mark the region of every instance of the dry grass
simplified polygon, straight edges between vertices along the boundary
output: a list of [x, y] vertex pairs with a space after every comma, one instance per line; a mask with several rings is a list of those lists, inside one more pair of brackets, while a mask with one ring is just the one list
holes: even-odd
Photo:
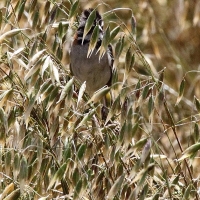
[[[103, 1], [80, 1], [76, 8], [76, 2], [66, 1], [60, 2], [36, 0], [29, 1], [3, 0], [0, 4], [0, 181], [0, 199], [115, 199], [199, 199], [199, 151], [200, 147], [199, 130], [200, 94], [199, 57], [200, 42], [200, 1], [182, 0], [161, 0], [149, 1], [145, 0]], [[103, 121], [100, 112], [102, 105], [98, 102], [94, 104], [86, 93], [76, 92], [81, 87], [69, 73], [69, 53], [71, 40], [76, 29], [78, 17], [82, 10], [90, 7], [97, 8], [104, 17], [105, 29], [109, 24], [111, 32], [114, 28], [119, 27], [117, 35], [110, 41], [114, 47], [115, 55], [114, 65], [116, 72], [111, 89], [113, 102], [110, 108], [107, 121]], [[136, 18], [137, 28], [133, 25]], [[103, 91], [99, 91], [98, 95], [102, 96]], [[97, 95], [91, 98], [96, 99]]]

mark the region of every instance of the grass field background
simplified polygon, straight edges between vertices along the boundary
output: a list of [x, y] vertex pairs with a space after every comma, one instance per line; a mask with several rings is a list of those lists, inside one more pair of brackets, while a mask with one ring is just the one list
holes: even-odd
[[[93, 200], [112, 199], [147, 199], [199, 199], [199, 181], [200, 165], [199, 157], [200, 141], [199, 137], [200, 87], [200, 1], [182, 0], [159, 0], [151, 1], [145, 0], [103, 1], [97, 0], [81, 1], [3, 0], [0, 3], [0, 199], [89, 199]], [[105, 35], [102, 50], [111, 42], [115, 54], [113, 84], [111, 88], [105, 88], [99, 91], [91, 98], [84, 90], [84, 85], [80, 85], [71, 75], [69, 69], [70, 59], [69, 55], [71, 42], [78, 25], [78, 20], [83, 9], [96, 8], [101, 14], [104, 20]], [[101, 119], [101, 99], [108, 90], [112, 93], [112, 101], [106, 121]]]

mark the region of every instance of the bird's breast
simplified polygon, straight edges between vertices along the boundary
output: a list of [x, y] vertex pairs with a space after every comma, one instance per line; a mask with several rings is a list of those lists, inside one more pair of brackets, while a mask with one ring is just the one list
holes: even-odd
[[107, 84], [110, 79], [111, 75], [111, 70], [109, 54], [107, 52], [100, 60], [99, 58], [99, 54], [96, 49], [95, 49], [90, 57], [87, 57], [88, 50], [89, 44], [79, 45], [75, 43], [72, 46], [70, 55], [71, 61], [71, 69], [73, 74], [82, 82], [86, 81], [86, 89], [93, 92], [99, 89]]

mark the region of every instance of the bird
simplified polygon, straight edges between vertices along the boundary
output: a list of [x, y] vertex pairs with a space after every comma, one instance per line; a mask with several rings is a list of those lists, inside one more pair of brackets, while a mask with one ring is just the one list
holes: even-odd
[[[104, 55], [100, 59], [98, 50], [102, 44], [103, 34], [104, 34], [103, 27], [104, 22], [101, 16], [97, 10], [94, 11], [96, 12], [96, 16], [90, 29], [86, 36], [83, 39], [84, 30], [87, 20], [91, 12], [95, 9], [90, 8], [83, 11], [80, 17], [79, 22], [78, 28], [76, 32], [71, 46], [70, 59], [70, 68], [71, 74], [77, 78], [81, 83], [86, 82], [86, 90], [91, 96], [96, 91], [105, 86], [111, 86], [113, 70], [113, 63], [114, 59], [113, 55], [112, 46], [109, 44], [106, 51]], [[99, 26], [99, 33], [98, 38], [95, 49], [90, 56], [87, 56], [90, 42], [93, 31], [95, 26]]]

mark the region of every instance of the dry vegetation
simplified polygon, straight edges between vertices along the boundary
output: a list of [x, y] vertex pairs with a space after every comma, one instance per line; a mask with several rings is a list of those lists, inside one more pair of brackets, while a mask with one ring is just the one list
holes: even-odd
[[[130, 0], [116, 1], [106, 0], [79, 1], [66, 0], [62, 1], [40, 0], [0, 0], [0, 199], [88, 199], [92, 200], [113, 199], [140, 199], [199, 199], [200, 187], [199, 179], [200, 165], [199, 157], [200, 141], [199, 133], [200, 89], [200, 0]], [[103, 16], [107, 33], [104, 44], [112, 43], [115, 54], [115, 73], [112, 87], [101, 90], [91, 98], [87, 94], [83, 93], [83, 89], [69, 73], [69, 57], [70, 43], [77, 26], [78, 18], [82, 10], [90, 7], [96, 8]], [[112, 93], [113, 101], [106, 121], [102, 120], [100, 111], [102, 106], [98, 101], [94, 104], [92, 100], [100, 100], [101, 96], [109, 89]], [[137, 22], [135, 28], [135, 18]]]

